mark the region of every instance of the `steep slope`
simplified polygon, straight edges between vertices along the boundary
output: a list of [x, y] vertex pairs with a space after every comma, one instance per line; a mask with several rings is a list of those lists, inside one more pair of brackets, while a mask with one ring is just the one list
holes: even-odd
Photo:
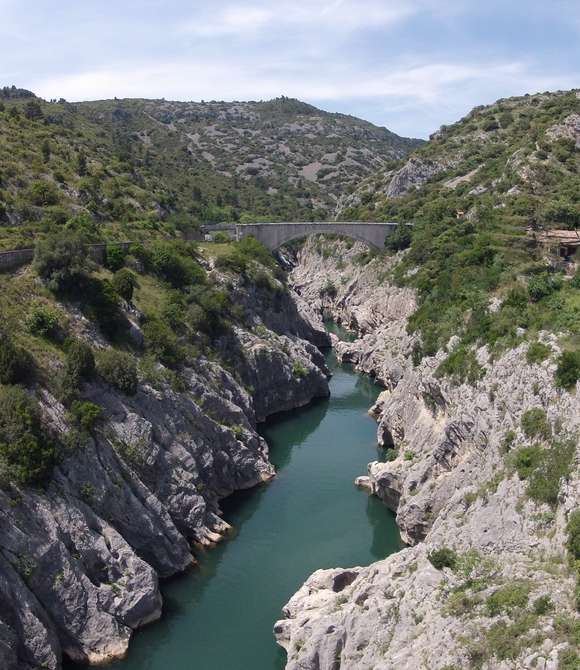
[[163, 100], [115, 100], [69, 104], [64, 101], [46, 102], [23, 90], [6, 88], [0, 91], [0, 210], [3, 246], [23, 244], [41, 229], [65, 225], [83, 229], [94, 237], [145, 235], [157, 231], [172, 235], [178, 227], [186, 231], [199, 223], [250, 219], [309, 220], [333, 216], [338, 197], [365, 176], [406, 154], [421, 142], [403, 138], [353, 117], [324, 112], [299, 101], [283, 98], [266, 102], [171, 102]]
[[[414, 228], [402, 227], [387, 241], [388, 251], [376, 254], [344, 242], [310, 242], [301, 250], [292, 283], [313, 308], [351, 328], [358, 335], [354, 342], [335, 342], [338, 356], [377, 378], [386, 389], [372, 410], [378, 421], [378, 441], [386, 450], [385, 462], [374, 462], [356, 482], [393, 509], [408, 549], [366, 568], [340, 568], [314, 573], [286, 606], [274, 634], [288, 653], [287, 669], [484, 670], [572, 669], [578, 667], [580, 520], [580, 275], [574, 250], [580, 221], [580, 95], [574, 91], [515, 98], [477, 109], [455, 125], [440, 130], [431, 141], [393, 169], [371, 178], [343, 203], [342, 217], [412, 222]], [[548, 243], [551, 239], [569, 238], [570, 244]]]
[[370, 259], [358, 243], [311, 241], [299, 252], [297, 268], [292, 273], [292, 284], [315, 310], [342, 323], [357, 335], [353, 342], [334, 342], [337, 355], [378, 379], [386, 388], [371, 411], [378, 421], [378, 441], [386, 450], [383, 462], [374, 462], [356, 482], [397, 512], [397, 522], [409, 547], [365, 568], [346, 566], [314, 573], [288, 603], [274, 629], [276, 639], [288, 652], [287, 670], [369, 670], [529, 670], [536, 668], [567, 670], [578, 667], [578, 570], [580, 527], [580, 410], [578, 385], [567, 392], [553, 382], [562, 341], [547, 332], [540, 333], [541, 348], [522, 339], [516, 347], [492, 354], [488, 345], [470, 347], [478, 372], [476, 379], [443, 374], [445, 362], [458, 350], [458, 337], [451, 338], [447, 346], [418, 362], [413, 354], [421, 337], [408, 333], [407, 324], [416, 307], [416, 291], [389, 283], [385, 273], [402, 261], [400, 257]]

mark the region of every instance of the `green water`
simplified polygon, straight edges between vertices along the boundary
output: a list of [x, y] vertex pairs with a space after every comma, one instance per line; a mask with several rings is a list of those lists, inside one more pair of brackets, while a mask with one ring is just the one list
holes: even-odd
[[287, 600], [316, 568], [363, 565], [384, 557], [401, 546], [393, 515], [378, 500], [353, 487], [354, 477], [365, 473], [367, 463], [380, 457], [375, 440], [376, 425], [366, 412], [381, 390], [369, 380], [338, 364], [330, 352], [327, 361], [333, 372], [330, 399], [317, 402], [307, 408], [282, 415], [267, 423], [262, 431], [269, 444], [278, 475], [272, 482], [257, 489], [236, 494], [223, 503], [224, 518], [237, 529], [231, 538], [201, 557], [198, 569], [164, 585], [164, 615], [161, 621], [135, 634], [127, 660], [115, 664], [112, 670], [278, 670], [284, 667], [285, 654], [274, 642], [272, 628]]

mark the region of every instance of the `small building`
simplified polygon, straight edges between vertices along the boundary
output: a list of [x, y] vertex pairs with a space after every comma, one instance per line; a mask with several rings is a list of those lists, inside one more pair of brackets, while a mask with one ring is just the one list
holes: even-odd
[[555, 229], [551, 230], [547, 230], [537, 233], [538, 242], [544, 246], [550, 253], [566, 260], [572, 260], [580, 246], [580, 231], [576, 230], [560, 230]]

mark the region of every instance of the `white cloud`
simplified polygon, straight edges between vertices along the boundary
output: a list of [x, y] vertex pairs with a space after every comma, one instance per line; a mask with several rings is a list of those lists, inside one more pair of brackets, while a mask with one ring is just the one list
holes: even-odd
[[294, 29], [314, 31], [319, 30], [327, 30], [351, 32], [370, 27], [383, 27], [390, 26], [416, 13], [419, 6], [417, 2], [397, 0], [319, 0], [304, 0], [300, 2], [288, 0], [281, 0], [275, 3], [268, 2], [245, 5], [228, 5], [216, 14], [201, 14], [178, 26], [177, 31], [203, 37], [214, 37], [222, 35], [241, 35], [254, 34], [261, 30]]

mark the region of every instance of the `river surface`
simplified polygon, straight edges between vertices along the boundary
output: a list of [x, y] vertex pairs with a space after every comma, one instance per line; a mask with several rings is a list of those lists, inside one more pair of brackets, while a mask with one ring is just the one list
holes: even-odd
[[399, 549], [401, 545], [394, 517], [378, 499], [369, 497], [353, 485], [354, 478], [366, 472], [367, 463], [382, 457], [376, 446], [376, 423], [366, 414], [381, 389], [370, 380], [337, 363], [333, 353], [328, 352], [327, 362], [333, 373], [330, 398], [271, 419], [260, 428], [269, 445], [278, 476], [266, 485], [234, 495], [223, 502], [224, 517], [236, 530], [228, 540], [199, 557], [199, 568], [163, 585], [164, 611], [162, 620], [138, 632], [131, 643], [128, 659], [112, 665], [111, 670], [280, 670], [285, 665], [285, 653], [275, 644], [272, 629], [285, 603], [311, 573], [320, 568], [366, 565]]

